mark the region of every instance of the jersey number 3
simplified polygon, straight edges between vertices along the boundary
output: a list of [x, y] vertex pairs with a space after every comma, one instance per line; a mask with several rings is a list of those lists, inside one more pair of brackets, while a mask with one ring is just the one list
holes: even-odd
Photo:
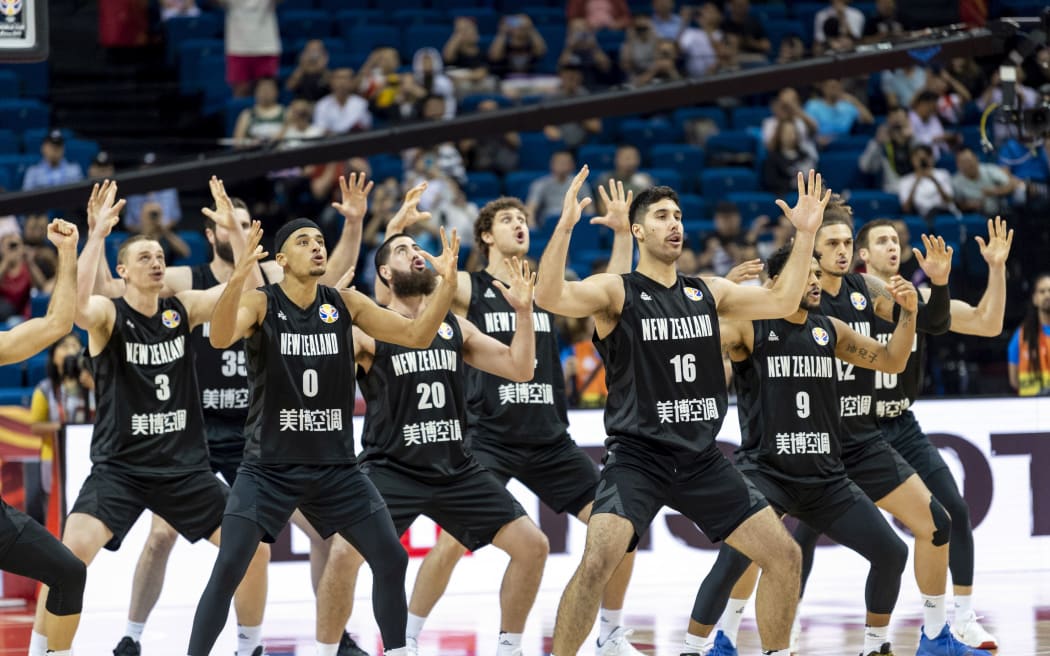
[[221, 369], [223, 375], [228, 377], [239, 376], [243, 377], [247, 376], [244, 351], [227, 350], [222, 352], [222, 357], [223, 363]]

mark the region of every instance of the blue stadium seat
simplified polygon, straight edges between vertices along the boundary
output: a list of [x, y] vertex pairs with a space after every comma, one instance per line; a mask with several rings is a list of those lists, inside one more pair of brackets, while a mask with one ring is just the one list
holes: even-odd
[[40, 101], [31, 99], [20, 99], [16, 100], [0, 100], [0, 124], [6, 129], [17, 131], [22, 131], [35, 128], [46, 128], [50, 126], [49, 107]]
[[701, 193], [709, 198], [718, 198], [732, 192], [745, 191], [758, 191], [758, 179], [752, 169], [740, 167], [723, 167], [707, 169], [701, 172], [700, 180], [701, 184]]
[[5, 129], [0, 129], [0, 154], [15, 154], [21, 152], [21, 140], [13, 131]]
[[390, 13], [390, 22], [398, 27], [403, 28], [413, 25], [417, 25], [421, 24], [447, 27], [448, 36], [452, 33], [451, 21], [443, 10], [437, 9], [400, 9]]
[[[597, 174], [613, 170], [614, 166], [615, 153], [617, 148], [616, 146], [605, 144], [586, 144], [579, 148], [577, 159], [578, 167], [587, 164], [591, 171]], [[595, 184], [606, 184], [604, 180], [595, 180]]]
[[476, 110], [478, 105], [482, 102], [490, 100], [497, 102], [501, 108], [505, 108], [513, 106], [513, 101], [505, 96], [494, 93], [478, 93], [465, 96], [459, 101], [457, 113], [462, 114], [473, 112]]
[[709, 163], [719, 163], [740, 154], [750, 154], [753, 160], [757, 153], [758, 139], [750, 132], [738, 130], [727, 130], [710, 136], [705, 143], [706, 158]]
[[20, 387], [23, 385], [24, 371], [23, 363], [18, 363], [0, 366], [0, 387], [5, 388]]
[[0, 98], [16, 98], [21, 95], [20, 80], [15, 72], [7, 70], [0, 70]]
[[21, 96], [39, 98], [45, 98], [49, 93], [49, 61], [34, 63], [17, 63], [0, 65], [0, 71], [10, 71], [17, 76], [19, 83], [18, 87]]
[[16, 191], [21, 188], [22, 180], [14, 178], [12, 171], [7, 168], [0, 167], [0, 190], [7, 191]]
[[543, 252], [549, 242], [549, 237], [533, 236], [530, 231], [529, 249], [527, 255], [537, 261], [542, 257]]
[[346, 43], [348, 51], [370, 51], [378, 47], [387, 46], [396, 48], [400, 50], [401, 40], [401, 32], [394, 26], [359, 23], [350, 25], [339, 25]]
[[34, 389], [31, 387], [14, 387], [12, 388], [0, 388], [0, 406], [7, 405], [29, 407]]
[[[896, 195], [877, 190], [853, 190], [849, 197], [849, 204], [852, 208], [855, 216], [864, 220], [869, 220], [877, 218], [896, 218], [901, 212], [899, 200]], [[821, 171], [825, 170], [821, 161]]]
[[377, 155], [370, 158], [370, 165], [372, 172], [372, 179], [378, 182], [382, 182], [388, 178], [392, 177], [396, 179], [400, 182], [403, 175], [403, 162], [400, 157], [391, 155]]
[[654, 168], [643, 171], [650, 175], [658, 185], [668, 186], [676, 190], [682, 189], [682, 176], [677, 170], [668, 168]]
[[[570, 257], [574, 259], [579, 252], [591, 250], [596, 250], [602, 247], [603, 236], [603, 232], [610, 232], [605, 227], [589, 223], [592, 216], [583, 216], [578, 224], [574, 227], [570, 247]], [[557, 223], [557, 217], [547, 219], [547, 223]]]
[[333, 6], [321, 6], [330, 11], [335, 10], [335, 22], [338, 32], [345, 34], [350, 28], [359, 24], [380, 25], [388, 23], [390, 19], [389, 13], [379, 9], [358, 8], [354, 9], [346, 9], [344, 0], [321, 0]]
[[776, 204], [777, 196], [771, 193], [754, 191], [755, 192], [733, 192], [726, 194], [725, 199], [736, 204], [740, 212], [743, 221], [745, 225], [757, 216], [765, 215], [776, 216], [780, 210]]
[[767, 107], [761, 106], [741, 106], [732, 110], [731, 115], [731, 122], [733, 130], [743, 130], [749, 128], [760, 128], [763, 120], [771, 116], [771, 112]]
[[523, 201], [527, 199], [529, 188], [534, 181], [548, 174], [547, 170], [519, 170], [507, 174], [504, 180], [504, 191], [505, 195], [521, 199]]
[[493, 173], [485, 172], [469, 172], [468, 179], [464, 188], [467, 198], [474, 199], [481, 196], [488, 197], [492, 197], [499, 196], [501, 189], [501, 183], [499, 177]]
[[[566, 20], [565, 15], [565, 9], [557, 7], [530, 7], [528, 12], [534, 24], [538, 26], [555, 25], [564, 25]], [[560, 50], [562, 45], [559, 42], [555, 47]], [[549, 42], [548, 47], [553, 46]]]
[[521, 140], [519, 163], [520, 169], [543, 170], [549, 170], [551, 156], [556, 151], [565, 147], [561, 141], [552, 142], [541, 132], [521, 132], [520, 136]]
[[188, 39], [207, 39], [223, 37], [223, 16], [212, 13], [203, 13], [198, 17], [176, 17], [163, 22], [163, 26], [165, 34], [167, 57], [169, 64], [173, 64], [180, 44]]
[[[479, 5], [487, 5], [487, 2], [480, 2], [477, 0], [441, 0], [440, 5], [444, 8], [448, 10], [474, 9], [479, 7]], [[487, 7], [484, 7], [486, 11], [493, 11]]]
[[649, 152], [648, 161], [651, 166], [659, 168], [675, 168], [681, 175], [683, 187], [679, 191], [692, 192], [699, 190], [699, 173], [704, 168], [705, 155], [703, 149], [686, 144], [658, 144], [653, 146]]
[[627, 119], [621, 124], [619, 138], [622, 143], [628, 143], [634, 145], [642, 152], [647, 152], [654, 144], [661, 143], [674, 142], [678, 136], [670, 122], [659, 119], [644, 120], [640, 119]]
[[[479, 34], [495, 34], [498, 30], [500, 15], [491, 9], [486, 7], [478, 7], [474, 6], [466, 7], [456, 7], [446, 1], [445, 6], [449, 19], [451, 35], [451, 23], [457, 17], [470, 17], [475, 21]], [[532, 20], [536, 20], [535, 15]]]
[[679, 205], [682, 212], [682, 218], [683, 222], [687, 222], [707, 219], [709, 215], [709, 204], [701, 196], [693, 194], [679, 194]]
[[278, 14], [279, 29], [281, 38], [291, 40], [325, 37], [331, 35], [333, 25], [332, 16], [329, 12], [318, 10], [285, 10]]
[[836, 193], [848, 189], [852, 189], [865, 186], [866, 181], [859, 168], [858, 162], [861, 152], [857, 151], [842, 151], [840, 152], [827, 152], [821, 155], [817, 169], [822, 175], [824, 184]]
[[173, 264], [176, 265], [191, 266], [202, 263], [207, 261], [210, 254], [210, 246], [203, 234], [199, 231], [179, 230], [176, 234], [185, 241], [190, 248], [190, 255], [184, 258], [176, 258]]
[[314, 0], [282, 0], [277, 4], [278, 18], [282, 18], [284, 13], [293, 13], [299, 11], [312, 10], [317, 9]]
[[79, 164], [85, 173], [93, 160], [100, 150], [99, 144], [94, 141], [79, 139], [67, 139], [65, 145], [65, 158], [71, 162]]
[[564, 46], [566, 38], [565, 13], [564, 9], [560, 10], [561, 17], [560, 21], [552, 23], [535, 25], [537, 29], [543, 38], [547, 46], [548, 54], [553, 51], [556, 54], [555, 61], [562, 50]]
[[726, 115], [723, 109], [719, 107], [690, 107], [675, 110], [672, 116], [672, 120], [675, 128], [676, 140], [684, 138], [685, 134], [684, 125], [691, 120], [705, 119], [712, 121], [721, 131], [727, 127]]
[[189, 95], [198, 92], [201, 88], [198, 76], [200, 58], [207, 56], [224, 56], [224, 42], [220, 39], [190, 39], [181, 43], [178, 48], [178, 67], [180, 94]]
[[810, 26], [808, 30], [804, 25], [802, 21], [795, 19], [771, 19], [764, 22], [768, 38], [770, 39], [773, 53], [775, 53], [779, 47], [780, 42], [788, 35], [798, 35], [810, 42], [806, 38], [806, 34], [812, 32], [812, 17], [810, 17]]
[[624, 32], [619, 30], [601, 30], [596, 35], [596, 39], [598, 44], [601, 49], [607, 52], [618, 52], [624, 40]]
[[756, 5], [752, 5], [751, 10], [751, 14], [758, 17], [760, 21], [764, 23], [770, 20], [782, 20], [787, 18], [787, 8], [784, 4], [764, 3]]
[[50, 301], [50, 295], [38, 294], [31, 297], [30, 301], [32, 317], [41, 317], [45, 315]]
[[26, 382], [28, 386], [34, 387], [45, 378], [47, 377], [47, 352], [32, 357], [25, 362], [26, 376]]
[[957, 244], [972, 240], [975, 235], [986, 235], [987, 218], [979, 214], [964, 214], [958, 217], [950, 214], [943, 214], [935, 217], [933, 223], [933, 233]]
[[713, 220], [707, 219], [698, 219], [694, 220], [683, 220], [683, 229], [687, 237], [692, 239], [694, 243], [690, 246], [699, 249], [703, 248], [702, 240], [708, 235], [714, 232], [715, 229]]
[[27, 168], [39, 162], [42, 157], [38, 154], [14, 154], [12, 155], [0, 155], [0, 168], [6, 169], [8, 173], [8, 179], [12, 187], [21, 189], [25, 174]]
[[836, 138], [824, 146], [823, 152], [859, 151], [858, 154], [864, 150], [871, 138], [869, 135], [843, 135]]
[[[43, 141], [48, 135], [51, 129], [45, 128], [33, 128], [23, 131], [22, 136], [22, 147], [25, 153], [30, 154], [34, 154], [39, 153]], [[74, 132], [66, 127], [60, 130], [66, 140], [74, 138]]]

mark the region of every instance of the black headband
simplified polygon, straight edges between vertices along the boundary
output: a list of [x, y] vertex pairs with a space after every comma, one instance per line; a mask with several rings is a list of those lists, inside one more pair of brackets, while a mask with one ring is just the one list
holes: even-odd
[[295, 232], [303, 228], [313, 228], [320, 231], [319, 226], [313, 221], [307, 218], [296, 218], [281, 226], [276, 233], [274, 243], [275, 252], [280, 252], [288, 238]]

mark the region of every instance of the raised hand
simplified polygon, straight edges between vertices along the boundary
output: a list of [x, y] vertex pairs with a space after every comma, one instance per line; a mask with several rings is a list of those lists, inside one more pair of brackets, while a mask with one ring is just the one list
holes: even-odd
[[337, 289], [343, 289], [349, 286], [355, 275], [356, 267], [350, 267], [339, 279], [334, 286]]
[[633, 191], [629, 191], [625, 196], [623, 182], [610, 179], [608, 184], [609, 190], [607, 194], [605, 187], [599, 186], [599, 193], [606, 211], [605, 215], [591, 219], [590, 223], [605, 226], [618, 233], [627, 232], [630, 228], [629, 210], [633, 199]]
[[418, 209], [418, 205], [427, 187], [426, 181], [419, 183], [408, 191], [401, 206], [387, 224], [387, 236], [404, 232], [410, 227], [418, 223], [429, 221], [432, 216], [430, 212], [423, 212]]
[[738, 284], [747, 281], [757, 279], [763, 270], [764, 265], [761, 259], [752, 259], [741, 263], [732, 268], [725, 276], [726, 279]]
[[944, 239], [938, 236], [932, 238], [924, 233], [921, 237], [926, 252], [925, 256], [916, 248], [912, 249], [920, 266], [930, 278], [932, 284], [939, 285], [947, 284], [951, 268], [954, 249], [950, 246], [946, 246]]
[[88, 215], [89, 235], [104, 239], [109, 235], [112, 229], [119, 221], [119, 215], [126, 203], [125, 199], [116, 200], [117, 188], [117, 182], [106, 179], [100, 186], [97, 182], [93, 187], [91, 196], [88, 205]]
[[824, 210], [831, 196], [830, 190], [824, 191], [821, 176], [812, 169], [808, 173], [808, 184], [806, 178], [800, 171], [797, 176], [798, 192], [798, 199], [794, 208], [790, 208], [782, 199], [778, 199], [776, 203], [798, 231], [815, 234], [822, 222]]
[[562, 214], [559, 222], [566, 227], [572, 227], [576, 225], [580, 219], [584, 209], [591, 204], [592, 199], [588, 197], [581, 200], [578, 199], [579, 192], [583, 184], [586, 180], [589, 174], [589, 167], [585, 164], [573, 179], [564, 197]]
[[259, 221], [252, 221], [247, 238], [247, 246], [244, 252], [236, 262], [235, 267], [234, 276], [241, 278], [247, 277], [259, 262], [269, 255], [260, 245], [263, 232]]
[[334, 202], [330, 205], [348, 221], [362, 221], [367, 211], [368, 203], [368, 196], [374, 186], [374, 181], [367, 181], [364, 173], [356, 173], [352, 172], [348, 178], [340, 175], [339, 182], [343, 200], [339, 203]]
[[217, 225], [231, 231], [237, 229], [237, 224], [234, 213], [235, 209], [232, 201], [225, 190], [223, 182], [214, 175], [209, 181], [209, 187], [216, 209], [202, 208], [202, 213]]
[[504, 297], [516, 312], [531, 311], [533, 304], [534, 291], [536, 279], [536, 274], [531, 271], [527, 259], [515, 257], [510, 260], [504, 260], [509, 272], [510, 285], [509, 286], [498, 280], [494, 282], [500, 290]]
[[458, 261], [460, 246], [460, 240], [455, 228], [451, 232], [450, 238], [443, 226], [440, 230], [440, 236], [443, 247], [441, 255], [436, 257], [421, 249], [419, 251], [422, 255], [434, 268], [437, 274], [441, 276], [446, 284], [457, 285]]
[[1009, 254], [1014, 233], [1013, 229], [1007, 230], [1006, 222], [998, 216], [993, 220], [989, 218], [988, 223], [989, 238], [987, 242], [980, 236], [975, 237], [982, 255], [990, 267], [1000, 267], [1004, 265]]
[[70, 251], [75, 254], [79, 238], [78, 230], [75, 224], [56, 218], [48, 225], [47, 235], [49, 240], [60, 252], [65, 251]]
[[903, 310], [913, 313], [917, 312], [918, 306], [918, 295], [914, 285], [900, 276], [895, 274], [890, 280], [887, 286], [888, 291], [891, 293], [895, 301], [901, 306]]

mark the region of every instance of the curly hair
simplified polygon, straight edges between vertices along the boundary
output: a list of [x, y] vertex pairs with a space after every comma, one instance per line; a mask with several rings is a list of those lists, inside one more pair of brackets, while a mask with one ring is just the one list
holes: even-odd
[[517, 209], [526, 214], [525, 205], [519, 198], [504, 196], [491, 201], [484, 205], [479, 212], [474, 224], [474, 235], [475, 245], [481, 255], [487, 260], [490, 246], [482, 238], [483, 233], [491, 232], [495, 217], [500, 211], [508, 209]]

